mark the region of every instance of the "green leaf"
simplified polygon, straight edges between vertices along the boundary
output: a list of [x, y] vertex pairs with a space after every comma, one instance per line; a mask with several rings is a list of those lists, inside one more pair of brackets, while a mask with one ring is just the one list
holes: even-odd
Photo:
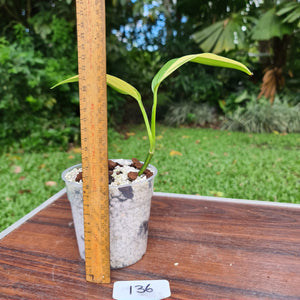
[[[217, 39], [213, 49], [214, 54], [215, 53], [219, 53], [223, 51], [223, 50], [228, 51], [229, 48], [226, 49], [224, 44], [225, 44], [227, 39], [226, 35], [228, 34], [227, 30], [226, 32], [222, 30], [222, 35], [221, 33], [218, 39]], [[234, 49], [234, 45], [233, 40], [232, 38], [232, 44]], [[228, 41], [229, 43], [229, 40]]]
[[299, 8], [299, 4], [296, 2], [292, 2], [288, 3], [284, 4], [284, 5], [279, 11], [278, 9], [277, 15], [280, 16], [286, 14], [288, 12], [293, 11], [298, 8]]
[[114, 76], [108, 74], [106, 75], [107, 81], [107, 85], [114, 89], [118, 92], [122, 94], [129, 95], [131, 96], [139, 102], [140, 100], [141, 102], [141, 96], [139, 92], [133, 86], [122, 80]]
[[[139, 92], [131, 85], [124, 81], [114, 76], [107, 74], [106, 76], [107, 84], [118, 92], [122, 94], [129, 95], [131, 96], [138, 101], [141, 101], [141, 96]], [[79, 81], [79, 75], [75, 75], [52, 86], [51, 89], [63, 84], [77, 82]]]
[[79, 77], [80, 76], [77, 75], [73, 76], [69, 78], [58, 83], [51, 87], [51, 89], [55, 89], [54, 88], [63, 84], [75, 82], [78, 82], [79, 78]]
[[286, 34], [291, 34], [291, 27], [287, 26], [287, 24], [283, 23], [281, 19], [281, 18], [276, 15], [275, 8], [273, 8], [269, 10], [264, 14], [262, 16], [257, 23], [253, 30], [252, 37], [255, 40], [269, 40], [274, 37], [277, 37], [281, 38]]
[[[106, 73], [106, 77], [107, 85], [109, 86], [118, 92], [122, 94], [131, 96], [137, 101], [144, 119], [145, 124], [149, 138], [150, 143], [150, 147], [154, 147], [152, 145], [153, 143], [151, 130], [147, 114], [143, 105], [140, 93], [133, 86], [121, 79], [117, 77], [107, 74]], [[69, 78], [58, 83], [52, 87], [52, 89], [60, 85], [67, 83], [78, 82], [79, 80], [79, 75], [76, 75]]]
[[[154, 142], [148, 118], [146, 111], [143, 105], [140, 93], [131, 85], [124, 81], [114, 76], [106, 74], [107, 81], [107, 85], [114, 89], [118, 92], [122, 94], [129, 95], [136, 99], [140, 108], [141, 112], [143, 116], [148, 135], [150, 144], [150, 148], [151, 150], [154, 146]], [[152, 153], [149, 157], [148, 155], [144, 165], [144, 167], [140, 170], [139, 175], [143, 173], [149, 162], [150, 161], [153, 154]]]
[[209, 26], [193, 34], [193, 37], [195, 41], [204, 52], [220, 53], [224, 51], [229, 51], [234, 49], [237, 47], [242, 49], [245, 45], [245, 33], [241, 29], [245, 19], [242, 15], [237, 13], [233, 13], [229, 18], [223, 20]]
[[159, 71], [155, 76], [152, 81], [152, 90], [153, 92], [158, 89], [159, 86], [162, 81], [176, 70], [185, 63], [190, 62], [198, 63], [211, 66], [220, 67], [230, 68], [239, 70], [244, 72], [249, 75], [252, 75], [252, 73], [246, 66], [241, 63], [234, 60], [223, 57], [215, 54], [207, 53], [203, 53], [201, 54], [189, 55], [179, 58], [173, 59], [167, 62]]
[[296, 10], [287, 15], [285, 19], [282, 21], [288, 23], [292, 23], [298, 20], [299, 20], [300, 12], [300, 8], [299, 6]]
[[201, 49], [205, 52], [211, 52], [218, 53], [216, 49], [215, 51], [215, 47], [216, 43], [220, 40], [220, 37], [222, 37], [223, 28], [221, 26], [219, 29], [215, 31], [208, 37], [199, 45]]
[[209, 26], [210, 27], [204, 28], [204, 29], [193, 34], [193, 37], [196, 42], [200, 44], [202, 41], [208, 39], [206, 38], [212, 36], [215, 32], [220, 30], [221, 29], [222, 29], [224, 21], [220, 21], [216, 23]]
[[243, 93], [242, 93], [239, 95], [237, 97], [234, 102], [236, 103], [240, 103], [249, 98], [249, 96], [247, 90], [244, 90]]
[[219, 100], [218, 101], [219, 105], [223, 112], [224, 111], [225, 112], [226, 105], [225, 101]]

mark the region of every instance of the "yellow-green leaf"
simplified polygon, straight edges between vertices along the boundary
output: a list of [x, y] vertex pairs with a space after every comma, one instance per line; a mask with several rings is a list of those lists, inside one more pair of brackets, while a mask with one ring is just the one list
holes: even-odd
[[236, 69], [244, 72], [249, 75], [252, 75], [252, 73], [246, 66], [239, 62], [231, 59], [214, 54], [210, 53], [204, 53], [200, 54], [197, 54], [184, 56], [179, 58], [173, 59], [167, 62], [159, 71], [155, 76], [152, 81], [152, 92], [157, 91], [159, 86], [162, 81], [176, 70], [183, 65], [188, 62], [200, 63], [201, 64], [218, 67], [222, 67]]
[[134, 87], [123, 80], [111, 75], [107, 74], [106, 77], [107, 81], [107, 85], [119, 92], [119, 93], [132, 96], [135, 99], [139, 102], [140, 100], [141, 102], [141, 96], [140, 94]]
[[79, 78], [78, 74], [77, 76], [76, 74], [75, 76], [73, 76], [64, 80], [60, 82], [59, 82], [50, 88], [52, 89], [60, 85], [68, 83], [77, 82], [78, 82]]
[[[142, 100], [141, 99], [141, 96], [139, 92], [131, 85], [124, 81], [114, 76], [107, 74], [106, 76], [107, 84], [111, 87], [117, 91], [122, 94], [130, 95], [138, 101]], [[54, 85], [51, 89], [63, 84], [77, 82], [79, 81], [79, 75], [75, 75], [60, 82]]]

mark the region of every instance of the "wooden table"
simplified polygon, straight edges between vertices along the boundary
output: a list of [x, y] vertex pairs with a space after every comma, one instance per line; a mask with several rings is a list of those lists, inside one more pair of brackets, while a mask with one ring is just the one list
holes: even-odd
[[121, 280], [150, 280], [165, 279], [170, 282], [171, 292], [171, 299], [280, 299], [300, 299], [300, 205], [272, 204], [266, 202], [238, 200], [156, 193], [153, 198], [149, 230], [148, 250], [143, 259], [134, 265], [120, 270], [112, 270], [112, 284], [101, 284], [86, 283], [84, 262], [79, 258], [70, 209], [65, 193], [61, 191], [57, 196], [51, 199], [41, 207], [12, 227], [0, 234], [0, 298], [27, 299], [112, 299], [113, 282]]

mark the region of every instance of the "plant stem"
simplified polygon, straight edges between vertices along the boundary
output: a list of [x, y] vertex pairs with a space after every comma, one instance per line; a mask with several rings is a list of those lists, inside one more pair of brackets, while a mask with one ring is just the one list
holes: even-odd
[[149, 151], [149, 153], [148, 153], [144, 163], [138, 174], [139, 176], [143, 174], [150, 162], [152, 158], [154, 153]]
[[139, 176], [143, 174], [150, 162], [154, 153], [153, 153], [152, 149], [154, 149], [155, 145], [152, 143], [155, 143], [155, 135], [153, 140], [153, 134], [150, 126], [148, 117], [142, 102], [140, 98], [140, 101], [138, 101], [139, 106], [143, 116], [145, 125], [146, 126], [149, 142], [150, 144], [149, 151], [146, 158], [143, 166], [139, 172], [138, 174]]
[[[138, 175], [141, 175], [145, 171], [151, 160], [153, 156], [155, 151], [156, 131], [156, 118], [157, 98], [157, 88], [156, 88], [153, 93], [153, 102], [151, 118], [151, 130], [150, 135], [148, 131], [148, 134], [150, 143], [150, 147], [149, 152], [146, 158], [143, 166], [139, 172]], [[146, 123], [147, 131], [148, 129], [147, 125]], [[147, 120], [148, 122], [148, 117]]]
[[145, 125], [146, 127], [149, 140], [150, 145], [150, 149], [154, 148], [153, 147], [152, 143], [153, 143], [151, 127], [150, 126], [147, 114], [143, 105], [142, 101], [138, 101], [139, 106], [143, 116]]
[[151, 152], [155, 153], [154, 152], [155, 148], [156, 128], [156, 117], [157, 99], [157, 95], [158, 85], [155, 90], [153, 92], [153, 102], [152, 111], [151, 120], [151, 124], [152, 140], [153, 138]]

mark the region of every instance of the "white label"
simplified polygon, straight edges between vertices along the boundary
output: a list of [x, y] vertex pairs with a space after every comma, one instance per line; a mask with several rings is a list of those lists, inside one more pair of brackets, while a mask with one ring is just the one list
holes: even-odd
[[158, 300], [166, 298], [171, 296], [169, 281], [165, 280], [143, 280], [141, 281], [118, 281], [114, 283], [113, 290], [113, 298], [119, 300], [139, 300], [143, 299], [154, 300]]

